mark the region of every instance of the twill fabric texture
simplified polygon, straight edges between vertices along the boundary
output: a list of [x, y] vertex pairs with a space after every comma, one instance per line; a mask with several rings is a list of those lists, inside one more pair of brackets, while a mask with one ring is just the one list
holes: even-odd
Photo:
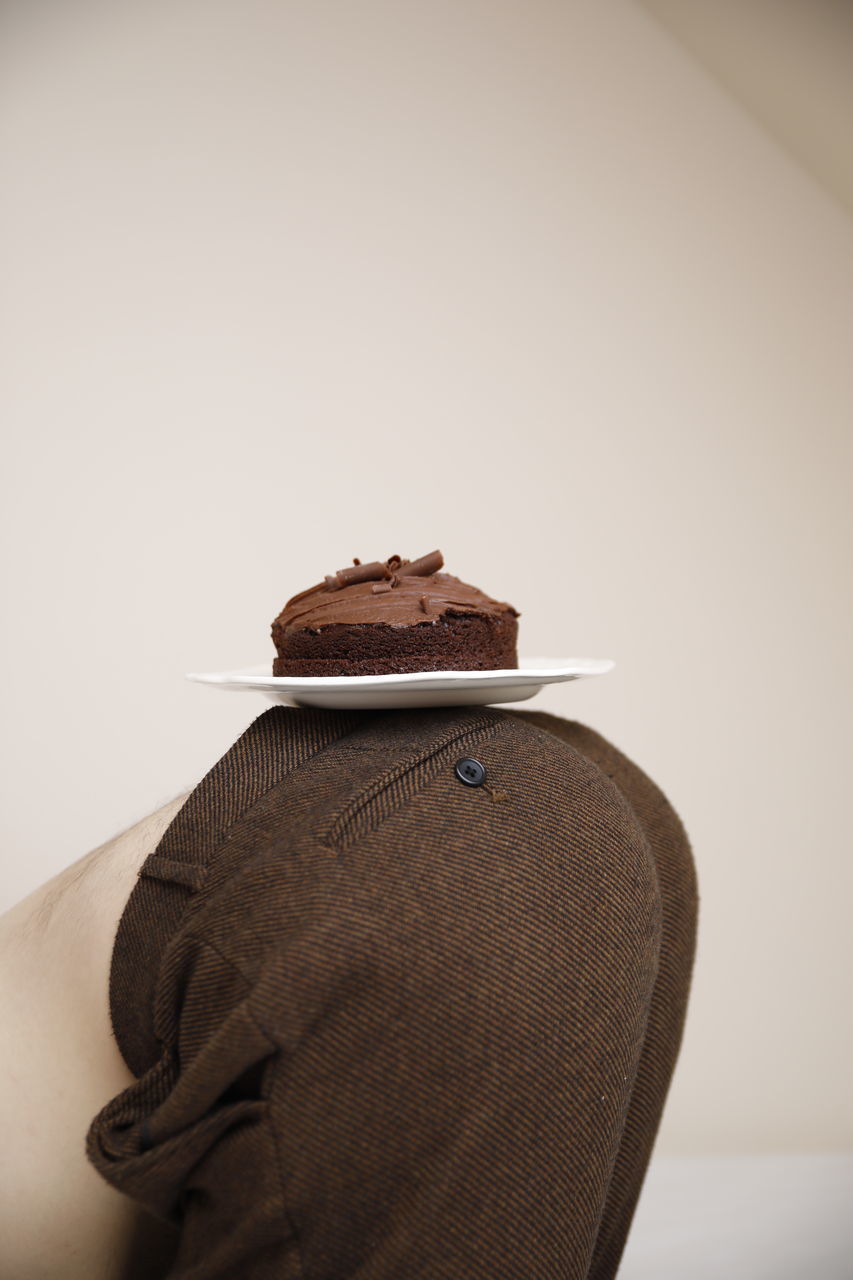
[[[463, 707], [346, 712], [274, 706], [259, 716], [199, 783], [143, 865], [118, 925], [110, 973], [110, 1010], [116, 1041], [135, 1079], [93, 1118], [86, 1139], [86, 1155], [105, 1180], [178, 1230], [169, 1280], [606, 1280], [617, 1272], [680, 1048], [695, 952], [698, 899], [693, 855], [683, 824], [658, 785], [604, 737], [585, 725], [546, 713]], [[484, 766], [481, 785], [464, 785], [454, 766], [467, 756]]]

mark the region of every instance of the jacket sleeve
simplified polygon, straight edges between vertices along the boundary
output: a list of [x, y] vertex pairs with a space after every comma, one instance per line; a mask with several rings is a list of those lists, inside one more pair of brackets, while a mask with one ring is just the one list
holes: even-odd
[[[183, 973], [182, 1035], [164, 1047], [158, 1060], [129, 1087], [110, 1101], [92, 1121], [86, 1139], [87, 1157], [106, 1181], [179, 1230], [177, 1250], [167, 1280], [280, 1280], [301, 1279], [297, 1244], [282, 1201], [276, 1150], [263, 1090], [276, 1061], [276, 1047], [254, 1019], [248, 995], [237, 998], [245, 981], [203, 943], [196, 943], [189, 982]], [[204, 1009], [231, 1007], [214, 1031], [202, 1026]]]

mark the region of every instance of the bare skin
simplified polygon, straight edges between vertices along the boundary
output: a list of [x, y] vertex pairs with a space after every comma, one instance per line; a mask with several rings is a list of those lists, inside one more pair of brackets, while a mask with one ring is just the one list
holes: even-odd
[[105, 1182], [86, 1158], [84, 1137], [95, 1113], [134, 1080], [114, 1040], [109, 1014], [108, 985], [111, 954], [118, 922], [142, 864], [187, 798], [187, 792], [77, 861], [0, 916], [0, 1119], [0, 1276], [26, 1280], [151, 1280], [165, 1275], [176, 1244], [176, 1232]]

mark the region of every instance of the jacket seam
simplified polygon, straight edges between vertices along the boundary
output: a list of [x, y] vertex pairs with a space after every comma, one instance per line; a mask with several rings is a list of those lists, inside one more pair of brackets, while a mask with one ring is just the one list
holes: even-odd
[[315, 835], [319, 844], [332, 851], [344, 851], [383, 823], [422, 790], [435, 774], [444, 756], [462, 747], [487, 741], [506, 728], [506, 721], [490, 718], [460, 730], [436, 744], [426, 753], [420, 752], [384, 771], [353, 796]]
[[294, 777], [331, 749], [345, 742], [359, 730], [359, 725], [355, 724], [344, 733], [328, 742], [300, 761], [259, 794], [229, 822], [219, 832], [215, 843], [209, 851], [204, 866], [207, 871], [224, 844], [229, 838], [234, 828], [242, 824], [268, 797], [275, 789]]
[[[173, 938], [185, 927], [192, 933], [192, 922], [199, 905], [204, 899], [204, 892], [212, 869], [216, 864], [235, 829], [240, 827], [260, 805], [266, 802], [271, 793], [330, 748], [345, 740], [359, 729], [356, 724], [345, 733], [298, 763], [253, 799], [217, 832], [206, 851], [203, 861], [171, 859], [181, 865], [193, 869], [194, 884], [188, 883], [186, 878], [175, 879], [156, 873], [156, 865], [153, 873], [146, 870], [147, 863], [160, 856], [158, 851], [172, 824], [153, 851], [142, 864], [137, 874], [138, 879], [144, 877], [159, 883], [173, 885], [186, 891], [187, 895], [171, 936]], [[173, 819], [173, 824], [180, 820], [182, 810]], [[205, 783], [207, 779], [202, 779], [197, 785], [196, 790]]]

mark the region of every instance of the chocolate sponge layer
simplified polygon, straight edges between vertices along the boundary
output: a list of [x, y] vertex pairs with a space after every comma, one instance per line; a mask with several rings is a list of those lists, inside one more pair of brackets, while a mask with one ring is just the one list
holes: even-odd
[[395, 626], [384, 623], [370, 624], [334, 624], [314, 630], [272, 630], [278, 656], [273, 662], [273, 676], [314, 676], [367, 675], [448, 670], [489, 670], [517, 667], [517, 619], [509, 612], [489, 617], [472, 614], [455, 614], [448, 612], [438, 619], [409, 626]]

